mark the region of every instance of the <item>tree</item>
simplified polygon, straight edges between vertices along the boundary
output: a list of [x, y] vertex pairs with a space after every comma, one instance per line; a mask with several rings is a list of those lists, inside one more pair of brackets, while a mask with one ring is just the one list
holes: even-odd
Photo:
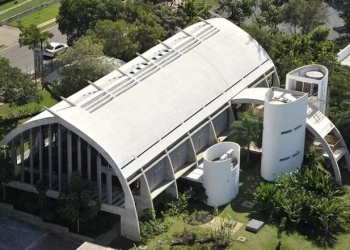
[[18, 22], [18, 26], [21, 32], [19, 35], [19, 39], [18, 41], [21, 47], [24, 46], [28, 46], [29, 49], [33, 49], [37, 47], [40, 47], [41, 43], [42, 42], [46, 42], [44, 43], [48, 44], [48, 39], [53, 37], [54, 36], [52, 32], [46, 31], [41, 31], [36, 25], [24, 26], [23, 22]]
[[236, 121], [232, 123], [231, 128], [231, 137], [233, 141], [237, 143], [242, 147], [247, 149], [246, 153], [247, 155], [247, 162], [249, 165], [249, 152], [251, 143], [259, 144], [261, 142], [262, 126], [262, 118], [259, 116], [252, 113], [248, 111], [241, 114], [241, 117]]
[[343, 20], [344, 18], [345, 25], [345, 29], [347, 33], [350, 33], [350, 0], [342, 0], [340, 1], [341, 5], [340, 11], [341, 11], [339, 15]]
[[295, 35], [297, 31], [297, 27], [301, 29], [302, 34], [306, 34], [318, 27], [320, 23], [326, 22], [328, 14], [326, 6], [322, 0], [290, 0], [289, 2], [283, 5], [282, 10], [281, 16], [283, 21], [290, 24], [293, 27]]
[[108, 20], [99, 20], [93, 30], [90, 30], [86, 33], [91, 36], [101, 40], [103, 43], [103, 50], [106, 55], [128, 61], [134, 58], [136, 55], [135, 53], [139, 51], [140, 44], [136, 39], [138, 31], [137, 27], [133, 24], [129, 24], [123, 20], [119, 20], [115, 22]]
[[281, 14], [280, 7], [276, 4], [274, 0], [260, 0], [262, 1], [257, 1], [258, 8], [260, 11], [260, 15], [256, 18], [261, 27], [262, 26], [268, 25], [267, 26], [273, 29], [276, 29], [278, 24], [281, 22]]
[[255, 1], [251, 0], [219, 0], [218, 5], [217, 11], [220, 13], [228, 13], [228, 19], [231, 20], [238, 25], [241, 25], [244, 20], [246, 17], [250, 17], [253, 12], [252, 9], [255, 3]]
[[29, 74], [22, 73], [21, 70], [15, 67], [11, 67], [8, 59], [0, 57], [0, 95], [5, 103], [12, 105], [14, 104], [20, 106], [24, 105], [30, 102], [36, 102], [38, 103], [41, 99], [37, 92], [37, 87], [31, 79]]
[[107, 20], [116, 21], [125, 18], [125, 12], [126, 4], [120, 0], [106, 0], [102, 1], [98, 0], [62, 0], [60, 5], [59, 12], [57, 18], [58, 27], [62, 34], [67, 34], [67, 41], [76, 41], [82, 36], [86, 34], [87, 30], [93, 28], [98, 20]]
[[172, 36], [178, 32], [178, 28], [182, 28], [186, 27], [187, 23], [187, 15], [183, 9], [181, 4], [176, 10], [171, 6], [166, 3], [161, 3], [159, 4], [154, 5], [153, 9], [153, 13], [158, 17], [161, 27], [162, 26], [166, 33], [164, 37], [164, 38], [168, 38]]
[[209, 17], [210, 17], [209, 10], [213, 7], [204, 0], [186, 0], [182, 2], [180, 6], [178, 6], [178, 13], [181, 9], [186, 15], [186, 19], [187, 25], [190, 25], [194, 23], [199, 21], [198, 17], [201, 17], [205, 19]]
[[73, 172], [70, 178], [69, 183], [69, 188], [66, 192], [60, 193], [59, 198], [59, 204], [58, 213], [64, 218], [73, 222], [77, 222], [77, 229], [78, 234], [80, 230], [80, 222], [81, 222], [93, 219], [96, 215], [99, 210], [99, 204], [93, 205], [90, 204], [93, 195], [93, 191], [91, 185], [84, 180], [79, 172]]
[[53, 91], [55, 95], [67, 97], [75, 93], [88, 85], [88, 80], [95, 81], [106, 75], [113, 70], [113, 66], [104, 59], [102, 44], [94, 43], [91, 37], [83, 37], [64, 53], [58, 56], [57, 59], [59, 61], [64, 65], [62, 71], [62, 81], [58, 84], [53, 85]]
[[5, 184], [6, 184], [13, 180], [14, 178], [14, 170], [13, 166], [11, 162], [10, 151], [9, 147], [6, 145], [0, 145], [0, 184], [2, 185], [3, 191], [3, 200], [5, 203], [6, 195]]

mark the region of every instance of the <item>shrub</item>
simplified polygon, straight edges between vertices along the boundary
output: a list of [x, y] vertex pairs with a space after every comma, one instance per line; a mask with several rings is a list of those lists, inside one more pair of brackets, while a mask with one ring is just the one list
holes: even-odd
[[213, 217], [209, 212], [205, 211], [197, 211], [195, 210], [191, 215], [184, 218], [184, 221], [189, 224], [192, 225], [199, 225], [204, 224], [212, 220], [213, 218]]

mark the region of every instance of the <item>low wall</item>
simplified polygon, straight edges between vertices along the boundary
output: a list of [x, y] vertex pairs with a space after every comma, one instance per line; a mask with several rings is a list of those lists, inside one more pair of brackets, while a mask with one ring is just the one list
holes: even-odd
[[8, 204], [2, 203], [0, 201], [0, 214], [1, 214], [14, 217], [19, 220], [23, 221], [41, 228], [55, 234], [61, 235], [62, 237], [75, 241], [83, 243], [84, 242], [93, 242], [94, 240], [92, 238], [73, 233], [69, 232], [69, 229], [66, 227], [46, 222], [43, 222], [41, 218], [24, 212], [18, 211], [13, 209], [13, 206]]
[[340, 62], [344, 60], [349, 54], [350, 56], [350, 44], [342, 50], [337, 54], [337, 61]]
[[52, 1], [44, 3], [29, 9], [25, 11], [13, 16], [6, 19], [0, 22], [0, 26], [7, 24], [9, 22], [13, 21], [13, 20], [21, 18], [27, 15], [47, 6], [49, 6], [59, 2], [61, 0], [52, 0]]

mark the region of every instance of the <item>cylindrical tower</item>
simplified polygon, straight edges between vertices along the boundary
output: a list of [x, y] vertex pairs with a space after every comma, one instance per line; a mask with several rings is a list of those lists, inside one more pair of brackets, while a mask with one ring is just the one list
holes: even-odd
[[203, 160], [203, 186], [205, 187], [207, 196], [207, 205], [212, 206], [219, 206], [227, 203], [234, 199], [238, 193], [239, 189], [240, 156], [240, 147], [237, 143], [229, 142], [222, 142], [212, 146], [204, 153]]
[[304, 153], [305, 132], [306, 126], [306, 112], [308, 100], [308, 95], [305, 93], [299, 92], [276, 88], [272, 88], [266, 93], [264, 108], [264, 124], [262, 150], [262, 157], [261, 174], [264, 179], [275, 182], [282, 173], [289, 173], [294, 171], [301, 166]]
[[325, 114], [326, 110], [327, 93], [328, 79], [328, 70], [325, 66], [319, 65], [308, 65], [296, 69], [290, 72], [286, 76], [286, 89], [298, 91], [308, 93], [309, 99], [309, 103]]

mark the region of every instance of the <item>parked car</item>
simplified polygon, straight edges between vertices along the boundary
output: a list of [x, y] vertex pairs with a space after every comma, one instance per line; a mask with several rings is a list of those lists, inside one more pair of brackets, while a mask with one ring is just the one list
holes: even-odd
[[61, 43], [52, 42], [44, 49], [43, 54], [45, 56], [52, 57], [56, 57], [57, 55], [62, 53], [66, 51], [68, 47], [68, 45]]

